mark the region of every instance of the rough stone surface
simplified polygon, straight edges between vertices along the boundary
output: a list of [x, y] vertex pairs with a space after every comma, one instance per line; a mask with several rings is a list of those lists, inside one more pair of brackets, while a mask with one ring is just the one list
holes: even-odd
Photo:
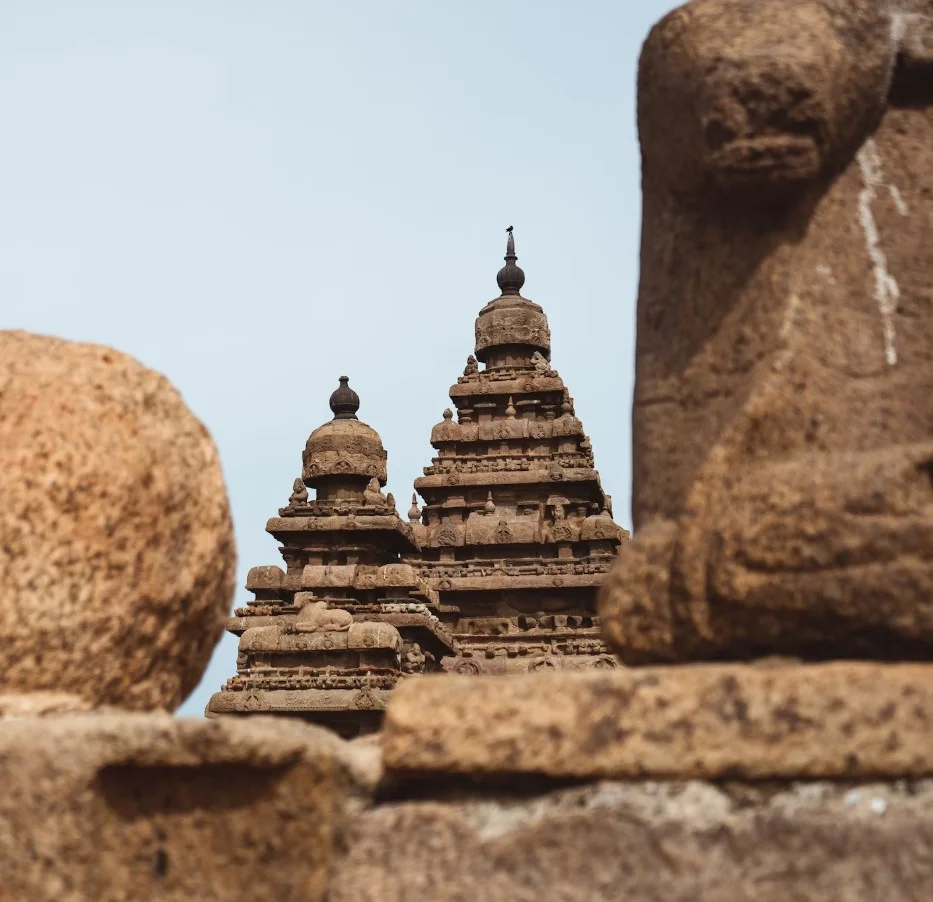
[[765, 663], [644, 668], [572, 674], [538, 674], [507, 678], [426, 677], [401, 684], [389, 702], [383, 739], [385, 771], [392, 776], [447, 775], [498, 779], [513, 774], [585, 779], [626, 777], [784, 779], [835, 777], [856, 779], [933, 776], [933, 747], [929, 740], [933, 714], [933, 667], [926, 665], [827, 664], [801, 665]]
[[[41, 717], [65, 714], [73, 714], [106, 710], [83, 698], [74, 694], [41, 691], [43, 692], [0, 693], [0, 718]], [[105, 709], [112, 713], [118, 710], [117, 708]]]
[[377, 775], [367, 749], [355, 750], [320, 728], [262, 718], [245, 722], [178, 720], [163, 714], [122, 713], [115, 715], [82, 715], [2, 721], [0, 732], [0, 769], [5, 790], [0, 795], [0, 898], [3, 902], [94, 902], [182, 900], [271, 902], [322, 899], [328, 871], [347, 816], [358, 810]]
[[629, 663], [790, 653], [811, 657], [928, 658], [933, 650], [933, 287], [933, 243], [928, 240], [933, 204], [933, 50], [933, 3], [874, 0], [695, 0], [668, 15], [652, 30], [642, 53], [639, 81], [639, 128], [642, 148], [644, 204], [634, 412], [634, 542], [625, 547], [601, 597], [603, 628], [609, 644]]
[[361, 815], [349, 832], [347, 857], [341, 862], [328, 902], [400, 902], [425, 898], [441, 902], [594, 902], [604, 900], [650, 900], [660, 902], [876, 902], [880, 899], [928, 899], [933, 891], [933, 783], [850, 786], [824, 783], [797, 784], [776, 791], [693, 782], [684, 784], [604, 783], [530, 797], [411, 802], [380, 806]]
[[195, 687], [222, 631], [232, 598], [236, 554], [227, 495], [213, 441], [168, 381], [122, 353], [106, 348], [20, 332], [1, 332], [0, 337], [0, 601], [0, 691], [51, 690], [77, 694], [93, 702], [137, 709], [173, 708]]

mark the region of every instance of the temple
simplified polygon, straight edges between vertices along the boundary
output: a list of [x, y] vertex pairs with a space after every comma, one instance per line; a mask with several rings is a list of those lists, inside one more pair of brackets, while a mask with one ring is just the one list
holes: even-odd
[[237, 673], [209, 700], [207, 716], [267, 712], [296, 716], [325, 725], [350, 738], [377, 730], [391, 690], [401, 678], [441, 670], [470, 674], [508, 674], [548, 668], [615, 667], [617, 663], [602, 641], [595, 611], [596, 592], [628, 533], [613, 522], [610, 501], [601, 486], [591, 447], [564, 382], [550, 364], [550, 331], [543, 309], [520, 294], [524, 281], [510, 229], [504, 266], [497, 275], [501, 295], [486, 305], [477, 317], [475, 353], [449, 394], [457, 413], [448, 409], [430, 436], [437, 455], [417, 481], [407, 524], [399, 517], [393, 496], [384, 494], [387, 456], [378, 433], [356, 417], [361, 401], [344, 376], [329, 402], [334, 418], [313, 432], [305, 445], [302, 473], [286, 506], [267, 523], [287, 566], [253, 567], [246, 583], [256, 598], [236, 611], [227, 628], [240, 637]]
[[[296, 480], [289, 502], [265, 527], [280, 543], [286, 570], [278, 566], [253, 567], [246, 582], [256, 599], [236, 611], [227, 628], [240, 637], [237, 672], [207, 704], [207, 716], [264, 712], [296, 716], [328, 726], [347, 738], [377, 730], [391, 689], [402, 675], [429, 672], [454, 651], [454, 640], [436, 616], [439, 598], [410, 564], [400, 562], [400, 554], [417, 550], [411, 527], [398, 516], [392, 495], [384, 495], [387, 456], [378, 433], [358, 419], [359, 398], [344, 376], [329, 401], [334, 418], [311, 433], [304, 452], [302, 478]], [[317, 491], [313, 501], [307, 489]]]
[[510, 227], [504, 266], [496, 276], [501, 295], [482, 308], [475, 324], [475, 351], [449, 395], [457, 413], [448, 408], [430, 436], [437, 455], [414, 485], [426, 503], [420, 512], [414, 502], [410, 514], [419, 550], [402, 554], [440, 595], [444, 617], [458, 640], [458, 655], [444, 659], [444, 669], [467, 674], [503, 674], [550, 668], [614, 667], [617, 663], [602, 641], [594, 612], [596, 591], [628, 534], [613, 522], [610, 499], [602, 489], [591, 446], [565, 384], [550, 364], [550, 330], [543, 308], [520, 295], [526, 277], [517, 263], [514, 238]]

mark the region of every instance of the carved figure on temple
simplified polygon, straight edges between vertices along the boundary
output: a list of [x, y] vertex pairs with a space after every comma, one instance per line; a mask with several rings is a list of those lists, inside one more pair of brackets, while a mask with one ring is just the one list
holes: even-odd
[[423, 673], [426, 661], [426, 656], [418, 643], [414, 643], [402, 654], [401, 667], [402, 671], [407, 674]]
[[387, 505], [387, 498], [382, 492], [378, 479], [372, 477], [363, 493], [363, 500], [366, 505], [376, 507], [383, 507]]
[[343, 610], [330, 608], [326, 602], [311, 598], [303, 606], [296, 617], [292, 627], [295, 632], [302, 633], [311, 633], [331, 631], [345, 631], [349, 629], [353, 621], [352, 615], [348, 612]]
[[479, 368], [477, 360], [475, 356], [471, 354], [468, 356], [466, 365], [463, 372], [463, 376], [469, 376], [477, 374], [479, 372]]
[[540, 351], [535, 351], [531, 356], [531, 365], [538, 374], [546, 375], [550, 370], [550, 364]]
[[461, 536], [459, 531], [450, 522], [445, 522], [440, 527], [435, 537], [435, 542], [441, 546], [453, 546], [461, 543]]
[[814, 658], [928, 656], [933, 645], [933, 321], [930, 314], [933, 249], [928, 226], [933, 218], [933, 3], [928, 0], [787, 0], [778, 4], [733, 0], [694, 0], [662, 19], [645, 42], [639, 73], [639, 127], [643, 164], [644, 208], [633, 427], [635, 540], [626, 546], [601, 596], [602, 621], [606, 638], [626, 662], [746, 657], [785, 651]]
[[559, 503], [554, 506], [553, 516], [554, 522], [552, 529], [552, 539], [556, 542], [561, 542], [572, 541], [575, 535], [575, 531], [571, 525], [566, 519], [564, 505]]
[[308, 499], [308, 491], [301, 478], [295, 478], [293, 485], [293, 490], [289, 498], [289, 505], [294, 506], [306, 503]]

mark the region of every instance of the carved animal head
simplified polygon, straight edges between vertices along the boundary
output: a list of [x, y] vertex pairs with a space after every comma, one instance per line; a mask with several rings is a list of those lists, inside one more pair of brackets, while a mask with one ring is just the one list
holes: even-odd
[[639, 127], [646, 180], [664, 184], [676, 194], [688, 197], [728, 192], [739, 200], [782, 197], [791, 189], [831, 175], [846, 163], [879, 119], [887, 98], [895, 56], [892, 9], [886, 0], [782, 0], [778, 3], [763, 3], [758, 0], [695, 0], [664, 17], [650, 34], [643, 49], [639, 75]]

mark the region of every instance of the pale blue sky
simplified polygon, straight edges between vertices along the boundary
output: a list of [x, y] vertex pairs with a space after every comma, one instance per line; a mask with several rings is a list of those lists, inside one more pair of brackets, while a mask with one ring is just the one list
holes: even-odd
[[[0, 325], [115, 346], [169, 376], [217, 440], [231, 496], [239, 548], [238, 604], [249, 566], [279, 562], [275, 541], [264, 532], [265, 521], [287, 499], [307, 434], [329, 416], [327, 398], [344, 372], [363, 399], [360, 417], [380, 431], [389, 454], [389, 487], [405, 515], [414, 479], [431, 456], [428, 436], [472, 347], [473, 320], [480, 307], [494, 296], [507, 225], [513, 224], [528, 296], [545, 306], [553, 332], [553, 363], [570, 386], [619, 521], [629, 526], [630, 410], [639, 224], [639, 164], [634, 123], [634, 86], [638, 48], [652, 22], [676, 4], [665, 0], [464, 2], [168, 0], [159, 3], [0, 0]], [[235, 640], [227, 637], [182, 713], [199, 714], [211, 692], [235, 669]]]

